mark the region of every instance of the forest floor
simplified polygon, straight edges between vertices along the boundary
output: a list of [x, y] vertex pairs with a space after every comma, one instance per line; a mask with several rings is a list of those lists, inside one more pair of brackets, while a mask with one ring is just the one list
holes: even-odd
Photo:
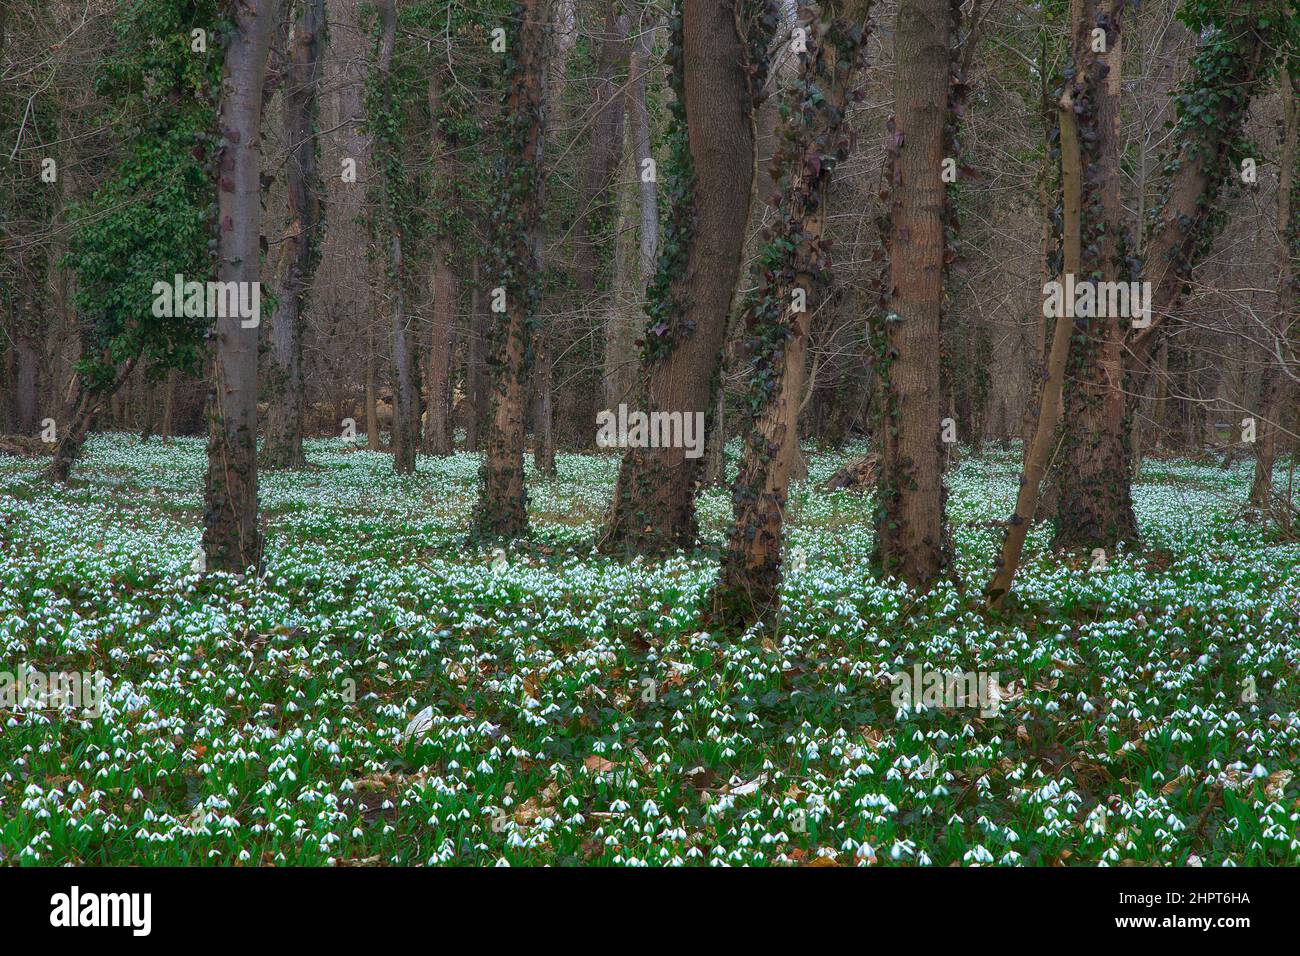
[[[950, 477], [949, 507], [964, 593], [945, 583], [921, 600], [869, 573], [872, 498], [814, 488], [852, 453], [810, 456], [810, 481], [794, 489], [785, 623], [777, 639], [711, 634], [696, 605], [711, 585], [731, 506], [725, 491], [706, 492], [700, 505], [706, 550], [657, 563], [614, 561], [591, 552], [617, 469], [615, 456], [560, 456], [558, 480], [529, 479], [534, 538], [501, 556], [463, 544], [475, 490], [477, 458], [420, 459], [417, 476], [395, 478], [389, 457], [322, 440], [308, 442], [309, 471], [261, 475], [267, 571], [260, 581], [195, 573], [205, 449], [199, 439], [142, 445], [131, 435], [97, 435], [69, 487], [44, 484], [39, 460], [0, 456], [0, 670], [102, 672], [107, 683], [98, 714], [0, 704], [0, 864], [812, 864], [1271, 864], [1300, 862], [1300, 673], [1300, 544], [1282, 544], [1239, 514], [1251, 468], [1149, 460], [1134, 491], [1146, 549], [1094, 560], [1051, 555], [1039, 526], [1006, 614], [990, 619], [978, 602], [1016, 487], [1016, 452], [966, 459]], [[915, 667], [996, 675], [1002, 691], [997, 708], [894, 706], [895, 674]]]

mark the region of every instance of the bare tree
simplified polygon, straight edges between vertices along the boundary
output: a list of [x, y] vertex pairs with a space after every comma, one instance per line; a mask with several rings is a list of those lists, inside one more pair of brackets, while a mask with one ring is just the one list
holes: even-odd
[[591, 145], [583, 171], [576, 228], [575, 259], [575, 278], [579, 292], [589, 296], [598, 286], [596, 240], [601, 225], [608, 217], [609, 187], [617, 167], [623, 141], [624, 119], [624, 92], [618, 77], [629, 66], [628, 17], [620, 12], [617, 0], [606, 0], [604, 26], [599, 35], [600, 53], [597, 67], [595, 101], [588, 123], [591, 129]]
[[641, 329], [642, 301], [655, 270], [658, 230], [657, 176], [654, 170], [647, 96], [647, 77], [657, 26], [653, 21], [640, 23], [630, 56], [624, 132], [624, 159], [616, 243], [614, 284], [604, 322], [604, 403], [607, 410], [631, 399], [636, 374], [635, 343]]
[[[1025, 456], [1015, 508], [1007, 522], [1000, 555], [995, 561], [995, 573], [984, 591], [990, 605], [1000, 609], [1010, 590], [1020, 563], [1026, 538], [1038, 508], [1040, 490], [1062, 412], [1062, 394], [1073, 326], [1065, 316], [1056, 317], [1046, 368], [1046, 378], [1038, 392], [1038, 411], [1033, 424], [1032, 438]], [[1068, 86], [1059, 103], [1063, 249], [1062, 276], [1078, 272], [1081, 267], [1081, 203], [1083, 170], [1078, 123], [1075, 111], [1075, 90]]]
[[[689, 0], [682, 8], [680, 34], [673, 38], [680, 52], [677, 92], [687, 134], [693, 179], [674, 195], [673, 219], [675, 254], [661, 257], [641, 374], [649, 414], [712, 415], [728, 318], [739, 273], [755, 165], [753, 102], [762, 82], [761, 70], [737, 25], [744, 23], [740, 0]], [[680, 442], [676, 447], [629, 448], [623, 458], [609, 521], [601, 542], [602, 549], [653, 554], [675, 547], [692, 547], [696, 537], [695, 496], [703, 459], [689, 457]]]
[[268, 381], [269, 399], [264, 462], [269, 468], [302, 467], [305, 463], [302, 444], [304, 397], [302, 357], [303, 331], [302, 308], [319, 259], [321, 212], [321, 187], [317, 166], [319, 150], [316, 128], [318, 115], [317, 98], [321, 57], [326, 29], [325, 0], [299, 0], [301, 7], [291, 36], [283, 105], [285, 134], [289, 152], [287, 167], [288, 222], [282, 241], [277, 277], [279, 298], [273, 319]]
[[[1130, 424], [1145, 388], [1156, 346], [1175, 323], [1173, 316], [1190, 284], [1192, 270], [1202, 261], [1223, 224], [1221, 192], [1252, 100], [1260, 88], [1285, 29], [1280, 0], [1232, 0], [1205, 30], [1193, 59], [1191, 74], [1175, 95], [1180, 120], [1159, 203], [1151, 210], [1143, 253], [1143, 278], [1151, 283], [1151, 323], [1130, 332], [1125, 341], [1124, 379], [1127, 404], [1124, 427]], [[1119, 446], [1125, 456], [1124, 475], [1132, 475], [1132, 442], [1123, 439]], [[1104, 516], [1102, 524], [1119, 524], [1123, 516]], [[1181, 390], [1185, 397], [1193, 390], [1186, 375]], [[1195, 430], [1196, 421], [1186, 420], [1188, 430]], [[1182, 414], [1190, 415], [1190, 407], [1184, 401]], [[1179, 363], [1185, 359], [1179, 342]], [[1175, 355], [1172, 342], [1168, 357]]]
[[[554, 351], [558, 345], [555, 324], [555, 301], [544, 292], [542, 314], [536, 323], [533, 334], [534, 354], [534, 404], [533, 408], [534, 436], [533, 461], [538, 472], [548, 477], [556, 476], [556, 441], [554, 387]], [[545, 171], [549, 161], [546, 142], [553, 126], [563, 125], [562, 97], [569, 59], [578, 38], [574, 0], [558, 0], [550, 5], [552, 18], [549, 48], [546, 54], [546, 76], [543, 92], [543, 111], [547, 119], [546, 132], [542, 139], [540, 163]], [[550, 236], [539, 226], [536, 242], [536, 259], [539, 272], [546, 270], [554, 255], [558, 237]], [[539, 206], [545, 207], [545, 183], [551, 173], [543, 172], [538, 200]]]
[[[452, 453], [451, 400], [451, 366], [455, 320], [459, 283], [452, 261], [454, 249], [443, 229], [435, 225], [436, 234], [433, 248], [432, 285], [433, 303], [426, 380], [427, 400], [423, 436], [424, 452], [434, 455], [446, 455]], [[438, 123], [439, 100], [441, 96], [444, 69], [438, 64], [430, 72], [428, 95], [432, 119], [431, 151], [433, 156], [435, 176], [444, 171], [449, 149]]]
[[[1270, 338], [1285, 343], [1294, 339], [1292, 324], [1295, 317], [1297, 293], [1294, 283], [1293, 259], [1297, 233], [1292, 217], [1291, 201], [1295, 178], [1297, 127], [1296, 90], [1289, 69], [1285, 63], [1279, 73], [1279, 89], [1283, 107], [1282, 136], [1277, 204], [1278, 279], [1276, 286], [1277, 310]], [[1258, 399], [1255, 471], [1250, 492], [1250, 501], [1264, 510], [1271, 508], [1273, 493], [1273, 471], [1277, 450], [1278, 421], [1285, 406], [1284, 398], [1293, 391], [1281, 365], [1270, 352], [1261, 373]]]
[[[1074, 318], [1075, 335], [1067, 372], [1071, 382], [1064, 399], [1065, 438], [1055, 515], [1055, 545], [1066, 548], [1113, 548], [1118, 542], [1135, 540], [1138, 534], [1127, 470], [1123, 345], [1132, 316], [1102, 314]], [[1120, 125], [1121, 25], [1127, 0], [1073, 0], [1075, 98], [1088, 181], [1082, 206], [1082, 273], [1074, 277], [1079, 283], [1128, 281], [1130, 244], [1122, 200], [1120, 162], [1124, 147]], [[1104, 39], [1093, 32], [1104, 24]]]
[[812, 315], [824, 297], [830, 250], [823, 240], [832, 172], [850, 153], [844, 114], [853, 86], [870, 0], [823, 0], [819, 7], [801, 2], [799, 13], [807, 37], [799, 56], [798, 77], [783, 90], [785, 123], [778, 132], [779, 144], [773, 155], [771, 174], [780, 191], [779, 209], [758, 264], [759, 293], [745, 312], [746, 348], [751, 361], [748, 436], [733, 496], [734, 521], [714, 598], [714, 610], [739, 627], [759, 621], [773, 622], [779, 610], [784, 516], [794, 456], [790, 448], [799, 442], [798, 420], [804, 394], [808, 340]]
[[947, 243], [948, 200], [942, 174], [945, 159], [954, 156], [949, 139], [951, 50], [953, 6], [946, 0], [901, 0], [897, 14], [895, 112], [890, 132], [892, 183], [887, 248], [889, 260], [887, 286], [882, 292], [880, 347], [876, 366], [881, 385], [880, 472], [874, 559], [884, 573], [897, 576], [916, 588], [927, 588], [950, 563], [950, 546], [945, 519], [940, 374], [940, 338]]
[[390, 332], [395, 381], [394, 390], [392, 437], [394, 471], [399, 474], [414, 473], [419, 432], [415, 371], [412, 353], [414, 343], [408, 339], [406, 236], [405, 222], [411, 213], [404, 187], [404, 172], [398, 146], [392, 72], [397, 33], [396, 0], [382, 0], [378, 5], [381, 30], [374, 82], [367, 106], [367, 125], [372, 129], [374, 154], [381, 167], [379, 172], [383, 226], [387, 230], [384, 240], [388, 248]]
[[496, 317], [492, 326], [490, 408], [485, 437], [485, 455], [480, 471], [481, 487], [473, 523], [475, 534], [487, 538], [515, 538], [528, 532], [527, 500], [523, 459], [525, 439], [525, 389], [528, 373], [528, 340], [535, 326], [539, 295], [536, 265], [544, 133], [545, 28], [549, 17], [549, 0], [524, 0], [508, 37], [512, 65], [505, 108], [506, 156], [493, 224], [496, 256], [491, 306]]

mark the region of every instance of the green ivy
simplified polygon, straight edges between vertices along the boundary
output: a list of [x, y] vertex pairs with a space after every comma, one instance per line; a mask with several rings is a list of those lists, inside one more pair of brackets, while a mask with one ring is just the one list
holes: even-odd
[[[192, 370], [198, 365], [210, 321], [201, 317], [154, 317], [152, 285], [181, 273], [188, 279], [213, 275], [216, 215], [213, 157], [219, 140], [216, 131], [216, 94], [220, 88], [224, 41], [230, 25], [218, 0], [143, 0], [123, 6], [113, 23], [114, 42], [95, 79], [95, 91], [107, 101], [123, 147], [112, 177], [70, 213], [76, 226], [65, 263], [77, 274], [76, 305], [84, 351], [77, 368], [84, 386], [94, 392], [110, 388], [118, 363], [141, 357], [152, 379], [161, 378], [169, 368]], [[191, 30], [207, 30], [207, 52], [191, 51]]]

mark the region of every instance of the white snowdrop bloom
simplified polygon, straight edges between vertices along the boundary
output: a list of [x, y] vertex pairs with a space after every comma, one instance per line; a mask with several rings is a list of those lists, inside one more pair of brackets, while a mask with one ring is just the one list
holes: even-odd
[[994, 858], [990, 852], [980, 844], [963, 854], [963, 861], [968, 862], [972, 862], [980, 864], [993, 862]]

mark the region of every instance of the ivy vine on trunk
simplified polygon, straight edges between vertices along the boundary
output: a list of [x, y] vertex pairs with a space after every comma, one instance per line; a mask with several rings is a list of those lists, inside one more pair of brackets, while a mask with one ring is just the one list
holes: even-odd
[[486, 276], [492, 313], [487, 356], [491, 379], [478, 503], [472, 521], [472, 535], [484, 539], [512, 539], [528, 533], [527, 496], [524, 474], [525, 398], [540, 297], [536, 263], [536, 244], [540, 213], [544, 111], [543, 95], [545, 28], [550, 16], [548, 0], [522, 0], [508, 22], [505, 71], [509, 77], [505, 104], [503, 148], [496, 165], [497, 191], [490, 221], [493, 240], [493, 271]]
[[877, 494], [873, 563], [885, 574], [899, 577], [917, 590], [929, 587], [951, 563], [951, 544], [945, 518], [946, 491], [943, 480], [942, 409], [939, 361], [946, 263], [950, 262], [949, 237], [951, 203], [942, 174], [945, 158], [956, 158], [952, 97], [963, 94], [954, 76], [953, 38], [958, 34], [961, 4], [947, 0], [902, 0], [897, 14], [895, 114], [887, 126], [887, 185], [882, 194], [890, 208], [882, 227], [889, 265], [881, 283], [879, 315], [872, 324], [880, 398], [878, 434], [882, 459]]
[[870, 0], [823, 0], [820, 6], [800, 1], [798, 12], [801, 46], [797, 76], [782, 93], [779, 143], [771, 161], [771, 175], [778, 191], [776, 220], [765, 232], [765, 243], [754, 270], [758, 291], [744, 312], [744, 350], [750, 366], [745, 408], [747, 435], [738, 477], [732, 492], [734, 520], [713, 601], [715, 613], [731, 625], [741, 627], [760, 621], [774, 623], [779, 610], [785, 511], [794, 455], [788, 445], [798, 442], [798, 412], [803, 397], [810, 322], [827, 289], [826, 273], [830, 262], [829, 241], [823, 237], [833, 170], [850, 155], [851, 135], [844, 122], [866, 33]]
[[[663, 184], [672, 209], [661, 240], [658, 270], [648, 293], [640, 375], [647, 414], [705, 415], [706, 427], [712, 421], [728, 318], [739, 275], [755, 165], [754, 107], [760, 96], [768, 66], [768, 46], [777, 20], [774, 6], [764, 0], [687, 0], [672, 16], [669, 60], [675, 97], [670, 124], [670, 175]], [[629, 447], [621, 463], [611, 514], [599, 545], [603, 551], [658, 555], [676, 547], [693, 548], [697, 533], [695, 498], [704, 459], [687, 457], [685, 447]]]

